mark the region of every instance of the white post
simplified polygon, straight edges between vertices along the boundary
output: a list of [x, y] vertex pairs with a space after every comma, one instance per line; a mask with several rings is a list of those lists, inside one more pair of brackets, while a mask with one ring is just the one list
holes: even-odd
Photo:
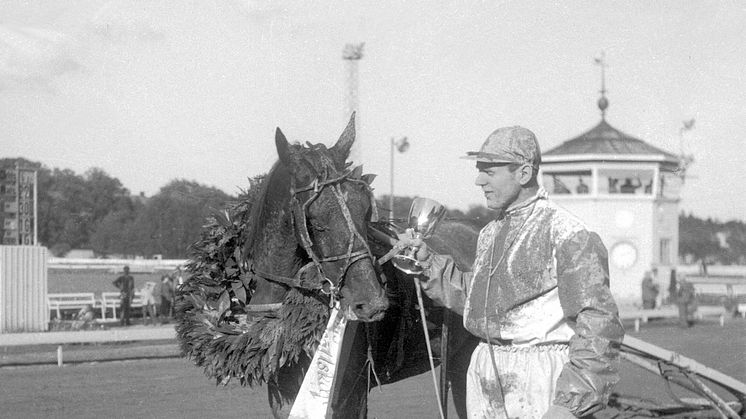
[[57, 363], [58, 367], [62, 367], [63, 365], [63, 356], [62, 345], [58, 345], [57, 350]]

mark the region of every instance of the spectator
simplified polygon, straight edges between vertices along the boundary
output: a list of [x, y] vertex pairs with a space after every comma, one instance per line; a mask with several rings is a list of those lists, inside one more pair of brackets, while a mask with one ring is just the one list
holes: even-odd
[[75, 316], [72, 326], [72, 330], [80, 330], [87, 327], [95, 323], [93, 307], [90, 303], [82, 308]]
[[172, 315], [172, 308], [175, 295], [173, 283], [171, 277], [167, 275], [163, 275], [161, 279], [161, 303], [160, 308], [161, 310], [160, 315], [168, 320]]
[[146, 282], [141, 292], [142, 299], [143, 303], [142, 310], [143, 324], [148, 324], [148, 317], [153, 324], [157, 324], [156, 311], [156, 301], [154, 297], [154, 293], [156, 284], [150, 281]]
[[679, 316], [679, 326], [686, 329], [692, 325], [692, 318], [696, 308], [695, 291], [693, 285], [683, 277], [681, 277], [678, 284], [677, 301]]
[[131, 304], [134, 293], [134, 278], [129, 273], [129, 266], [124, 266], [123, 271], [124, 271], [123, 275], [119, 276], [112, 284], [120, 290], [121, 312], [120, 324], [123, 326], [131, 324], [130, 318], [131, 314]]
[[589, 192], [589, 188], [587, 184], [585, 184], [582, 177], [578, 177], [578, 184], [576, 188], [576, 192], [579, 194], [588, 194]]
[[671, 270], [668, 289], [669, 303], [675, 304], [677, 300], [677, 274], [675, 268]]
[[182, 272], [180, 266], [177, 266], [175, 272], [174, 270], [173, 276], [176, 281], [176, 287], [179, 288], [183, 285], [184, 281]]
[[708, 267], [707, 262], [705, 258], [701, 258], [700, 261], [699, 272], [701, 275], [708, 276]]
[[609, 177], [608, 180], [608, 192], [611, 193], [617, 193], [617, 185], [619, 180], [616, 178]]
[[636, 189], [640, 188], [642, 186], [641, 183], [640, 178], [636, 179], [636, 183], [632, 183], [632, 179], [630, 178], [626, 178], [624, 183], [620, 187], [620, 192], [624, 194], [632, 194], [636, 193]]
[[643, 309], [654, 309], [656, 306], [656, 299], [659, 292], [658, 285], [653, 282], [652, 274], [650, 271], [646, 271], [641, 285], [642, 287], [642, 291]]

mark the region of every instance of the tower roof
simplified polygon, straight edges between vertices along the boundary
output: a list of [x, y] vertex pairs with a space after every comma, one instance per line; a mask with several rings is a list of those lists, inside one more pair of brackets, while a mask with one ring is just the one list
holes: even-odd
[[678, 163], [679, 157], [649, 144], [637, 138], [631, 136], [611, 126], [606, 120], [602, 119], [595, 127], [575, 138], [566, 141], [554, 148], [542, 153], [542, 160], [549, 161], [569, 160], [571, 155], [573, 160], [636, 160], [641, 159], [664, 162]]

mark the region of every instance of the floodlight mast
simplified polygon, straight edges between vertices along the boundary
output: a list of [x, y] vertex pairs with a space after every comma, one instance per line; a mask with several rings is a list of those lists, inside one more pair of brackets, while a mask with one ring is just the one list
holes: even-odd
[[361, 121], [359, 105], [359, 87], [358, 64], [363, 57], [363, 51], [364, 43], [359, 43], [355, 44], [349, 43], [345, 45], [342, 54], [342, 59], [345, 61], [346, 73], [347, 96], [345, 114], [343, 119], [347, 120], [354, 111], [356, 114], [356, 139], [351, 150], [350, 157], [351, 161], [362, 161], [362, 157], [363, 143], [361, 133]]

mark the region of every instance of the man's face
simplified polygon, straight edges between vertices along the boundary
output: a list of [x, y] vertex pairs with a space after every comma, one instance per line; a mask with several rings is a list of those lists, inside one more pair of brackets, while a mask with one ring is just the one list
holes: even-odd
[[495, 164], [477, 163], [478, 174], [475, 181], [476, 185], [482, 188], [487, 202], [487, 207], [494, 210], [505, 210], [517, 199], [521, 190], [521, 185], [519, 181], [519, 171], [510, 172], [508, 164], [493, 165]]

